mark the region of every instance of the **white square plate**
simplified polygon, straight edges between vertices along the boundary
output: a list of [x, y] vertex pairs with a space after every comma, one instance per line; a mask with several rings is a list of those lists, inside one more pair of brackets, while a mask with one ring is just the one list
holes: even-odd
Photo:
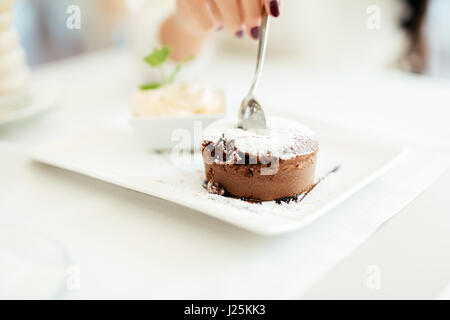
[[324, 176], [338, 166], [338, 171], [329, 175], [309, 194], [300, 202], [282, 203], [268, 202], [257, 204], [210, 194], [204, 188], [204, 171], [200, 154], [188, 155], [182, 164], [174, 159], [170, 153], [154, 153], [146, 151], [124, 119], [102, 123], [38, 147], [33, 151], [32, 156], [35, 160], [92, 177], [130, 189], [170, 201], [188, 207], [258, 234], [271, 235], [284, 233], [302, 228], [316, 219], [381, 175], [403, 158], [408, 151], [404, 147], [360, 132], [342, 128], [303, 117], [301, 121], [316, 132], [320, 142], [320, 148], [318, 157], [317, 180]]

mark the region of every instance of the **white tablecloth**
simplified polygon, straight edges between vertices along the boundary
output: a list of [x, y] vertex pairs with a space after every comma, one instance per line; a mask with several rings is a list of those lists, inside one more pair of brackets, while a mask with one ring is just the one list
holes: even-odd
[[[27, 226], [51, 236], [65, 246], [73, 262], [81, 271], [81, 288], [68, 294], [69, 298], [143, 298], [297, 298], [315, 288], [334, 288], [322, 283], [316, 284], [332, 267], [366, 240], [378, 227], [412, 200], [441, 174], [448, 159], [443, 156], [437, 159], [432, 171], [415, 171], [412, 163], [377, 181], [337, 208], [325, 218], [301, 232], [274, 238], [259, 237], [181, 207], [68, 172], [29, 162], [25, 154], [29, 148], [49, 139], [57, 138], [59, 132], [77, 129], [105, 117], [126, 112], [128, 96], [133, 87], [134, 74], [126, 54], [120, 51], [105, 51], [94, 55], [47, 65], [35, 71], [35, 80], [56, 88], [61, 92], [61, 108], [32, 122], [25, 122], [0, 129], [0, 150], [2, 162], [0, 188], [0, 221]], [[442, 151], [449, 147], [450, 128], [448, 124], [450, 92], [448, 83], [402, 75], [375, 75], [363, 78], [353, 75], [320, 75], [303, 74], [287, 61], [268, 63], [260, 94], [268, 109], [307, 113], [343, 124], [378, 131], [414, 145], [432, 147]], [[232, 105], [237, 105], [251, 77], [253, 64], [250, 60], [221, 56], [206, 76], [212, 84], [229, 86]], [[430, 199], [434, 207], [447, 208], [446, 199]], [[392, 236], [392, 242], [406, 233], [400, 226]], [[448, 282], [450, 271], [443, 270], [440, 276]], [[440, 261], [429, 261], [429, 264], [447, 263], [448, 257]], [[429, 291], [428, 298], [438, 293]], [[315, 244], [316, 250], [311, 250], [311, 243]], [[412, 169], [415, 175], [407, 178]]]

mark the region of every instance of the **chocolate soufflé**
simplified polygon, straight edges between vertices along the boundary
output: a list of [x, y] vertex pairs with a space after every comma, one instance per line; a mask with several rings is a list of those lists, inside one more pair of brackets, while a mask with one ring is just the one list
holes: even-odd
[[268, 118], [268, 129], [260, 131], [239, 129], [237, 120], [229, 119], [219, 120], [205, 129], [202, 145], [202, 153], [205, 166], [206, 178], [208, 182], [207, 187], [209, 192], [221, 195], [227, 195], [248, 200], [269, 201], [293, 197], [308, 191], [314, 186], [315, 171], [318, 148], [318, 143], [312, 131], [306, 127], [294, 121], [278, 118]]

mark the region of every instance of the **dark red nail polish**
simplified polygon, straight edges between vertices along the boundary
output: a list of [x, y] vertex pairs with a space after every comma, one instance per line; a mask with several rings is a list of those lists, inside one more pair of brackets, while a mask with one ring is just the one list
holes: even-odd
[[245, 31], [241, 30], [235, 33], [236, 37], [241, 38], [244, 36], [244, 32]]
[[278, 17], [280, 15], [280, 11], [279, 2], [278, 0], [274, 0], [270, 2], [270, 10], [271, 14], [275, 17]]
[[258, 26], [251, 28], [250, 33], [253, 39], [258, 40], [259, 38], [260, 31], [260, 27]]

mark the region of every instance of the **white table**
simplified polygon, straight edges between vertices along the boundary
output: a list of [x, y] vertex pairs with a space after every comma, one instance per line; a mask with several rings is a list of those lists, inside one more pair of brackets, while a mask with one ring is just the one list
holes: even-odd
[[[126, 114], [128, 96], [134, 85], [134, 73], [128, 56], [123, 51], [109, 50], [91, 55], [49, 64], [35, 70], [35, 80], [60, 89], [62, 107], [38, 119], [0, 128], [1, 176], [0, 221], [23, 225], [45, 233], [63, 244], [82, 271], [81, 289], [70, 293], [68, 298], [171, 298], [190, 297], [186, 290], [196, 280], [177, 278], [177, 270], [185, 259], [196, 259], [199, 269], [204, 271], [203, 286], [198, 297], [226, 297], [233, 292], [218, 292], [227, 286], [220, 281], [227, 281], [208, 274], [212, 267], [239, 272], [239, 262], [251, 254], [254, 261], [252, 266], [257, 274], [265, 269], [270, 272], [270, 261], [289, 265], [289, 256], [295, 254], [295, 241], [302, 240], [296, 233], [276, 238], [259, 237], [175, 205], [69, 172], [30, 162], [22, 152], [67, 130], [75, 130], [110, 115]], [[418, 144], [431, 144], [445, 148], [450, 147], [450, 83], [401, 75], [374, 75], [364, 78], [353, 75], [311, 75], [288, 61], [267, 64], [260, 97], [268, 104], [269, 111], [280, 108], [303, 108], [302, 112], [329, 119], [342, 124], [380, 130], [399, 139], [413, 140]], [[450, 170], [416, 200], [411, 203], [319, 282], [313, 285], [304, 298], [435, 298], [450, 282], [450, 219], [447, 196], [450, 185]], [[217, 59], [221, 62], [210, 68], [207, 77], [212, 84], [228, 83], [233, 93], [232, 103], [236, 104], [250, 81], [253, 64], [248, 60], [224, 56]], [[180, 241], [192, 244], [196, 256], [185, 256], [176, 249]], [[208, 252], [222, 250], [227, 258], [222, 261], [208, 261]], [[367, 286], [367, 281], [374, 271], [381, 271], [379, 287]], [[146, 247], [147, 241], [162, 241], [165, 250]], [[290, 103], [278, 103], [281, 93]], [[146, 279], [149, 272], [161, 276]], [[258, 298], [258, 288], [254, 289], [253, 298]], [[151, 262], [156, 258], [160, 259], [157, 264]]]

